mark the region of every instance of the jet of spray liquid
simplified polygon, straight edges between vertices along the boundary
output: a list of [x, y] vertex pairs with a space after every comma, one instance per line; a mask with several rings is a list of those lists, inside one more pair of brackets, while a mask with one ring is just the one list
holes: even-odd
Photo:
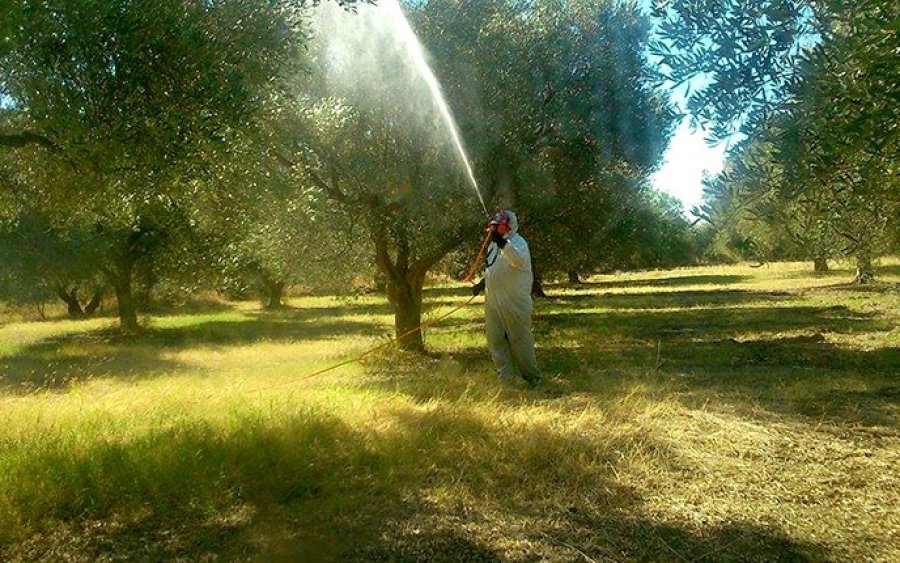
[[486, 216], [490, 216], [481, 193], [454, 119], [444, 98], [438, 81], [427, 62], [425, 57], [423, 48], [408, 22], [397, 0], [387, 0], [382, 6], [397, 20], [403, 43], [432, 95], [436, 106], [448, 129], [454, 146], [465, 169], [467, 177], [477, 196]]

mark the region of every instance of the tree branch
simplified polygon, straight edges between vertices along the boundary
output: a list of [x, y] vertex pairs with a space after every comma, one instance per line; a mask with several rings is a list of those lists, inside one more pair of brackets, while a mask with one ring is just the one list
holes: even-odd
[[30, 131], [24, 131], [19, 133], [0, 133], [0, 146], [15, 148], [20, 148], [32, 145], [39, 145], [52, 151], [57, 152], [60, 150], [58, 145], [47, 137]]
[[[346, 204], [349, 200], [348, 196], [338, 188], [335, 183], [329, 183], [320, 175], [310, 167], [302, 167], [303, 171], [317, 187], [321, 189], [330, 198], [342, 204]], [[280, 153], [275, 156], [279, 162], [287, 168], [294, 169], [301, 168], [301, 165], [296, 162], [285, 155]]]
[[377, 211], [378, 202], [374, 199], [367, 204], [370, 209], [370, 214], [368, 222], [372, 238], [375, 245], [376, 255], [376, 263], [380, 270], [395, 281], [399, 278], [397, 269], [390, 256], [388, 246], [387, 228], [382, 214]]
[[420, 258], [414, 261], [410, 267], [411, 272], [418, 272], [424, 274], [449, 253], [459, 246], [465, 239], [465, 233], [471, 229], [473, 225], [464, 225], [459, 227], [447, 237], [442, 239], [444, 242], [431, 252], [425, 254]]

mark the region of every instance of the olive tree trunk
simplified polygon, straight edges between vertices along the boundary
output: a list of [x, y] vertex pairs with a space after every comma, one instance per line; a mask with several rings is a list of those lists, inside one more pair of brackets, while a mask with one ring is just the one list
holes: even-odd
[[828, 265], [827, 258], [823, 256], [814, 257], [814, 273], [825, 273], [829, 271], [829, 267]]
[[269, 279], [263, 279], [266, 303], [264, 307], [268, 310], [274, 310], [284, 308], [283, 298], [285, 286], [285, 282]]
[[399, 347], [404, 350], [418, 352], [425, 352], [424, 340], [421, 327], [422, 317], [422, 305], [424, 278], [424, 272], [411, 271], [398, 280], [389, 280], [387, 290], [388, 301], [395, 307], [395, 316], [394, 320], [395, 332]]
[[542, 276], [539, 270], [533, 266], [533, 278], [531, 292], [532, 297], [547, 297], [546, 293], [543, 287], [543, 281]]
[[464, 240], [463, 231], [452, 233], [441, 239], [438, 244], [430, 248], [412, 249], [410, 236], [406, 227], [410, 222], [398, 213], [393, 222], [389, 225], [385, 218], [388, 213], [377, 213], [373, 211], [369, 225], [376, 252], [376, 263], [380, 272], [387, 278], [387, 297], [394, 309], [394, 321], [395, 335], [399, 348], [403, 350], [424, 353], [425, 349], [422, 327], [423, 297], [424, 280], [429, 270]]
[[116, 296], [118, 313], [121, 328], [126, 331], [135, 331], [139, 329], [137, 317], [137, 309], [132, 287], [132, 278], [133, 264], [129, 263], [120, 265], [116, 274], [113, 278], [109, 280]]
[[574, 284], [582, 284], [579, 273], [577, 269], [570, 269], [567, 271], [569, 283]]
[[71, 289], [61, 286], [57, 286], [56, 291], [57, 296], [64, 302], [66, 303], [68, 316], [73, 319], [79, 319], [84, 317], [85, 313], [81, 306], [80, 302], [77, 295], [77, 288], [71, 288]]
[[138, 249], [137, 244], [143, 233], [137, 232], [128, 237], [120, 252], [111, 265], [102, 268], [102, 272], [115, 293], [117, 304], [117, 311], [121, 329], [127, 332], [133, 332], [139, 329], [137, 314], [137, 304], [133, 289], [133, 281]]
[[260, 265], [255, 265], [256, 271], [262, 286], [264, 308], [267, 310], [276, 310], [284, 307], [283, 300], [285, 285], [285, 281], [280, 279], [265, 268]]
[[89, 317], [95, 314], [99, 308], [102, 303], [103, 292], [101, 288], [95, 288], [94, 293], [90, 301], [85, 305], [84, 310], [84, 314]]
[[871, 255], [868, 251], [861, 251], [856, 254], [856, 272], [855, 274], [854, 283], [862, 285], [868, 284], [875, 280], [875, 272]]

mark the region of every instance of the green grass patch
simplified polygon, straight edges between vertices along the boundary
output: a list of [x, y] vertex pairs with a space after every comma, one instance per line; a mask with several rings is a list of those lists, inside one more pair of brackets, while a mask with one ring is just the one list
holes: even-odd
[[[308, 374], [361, 353], [390, 335], [391, 311], [380, 298], [296, 298], [287, 310], [267, 314], [245, 303], [221, 310], [152, 317], [141, 334], [121, 336], [107, 319], [87, 321], [9, 322], [0, 331], [0, 559], [222, 559], [449, 560], [895, 560], [900, 558], [900, 426], [900, 277], [895, 261], [887, 260], [878, 286], [864, 290], [843, 284], [849, 272], [813, 277], [804, 264], [689, 269], [596, 277], [581, 286], [551, 286], [550, 298], [536, 302], [535, 330], [546, 383], [536, 390], [497, 384], [484, 344], [480, 306], [467, 308], [427, 329], [427, 358], [386, 351], [310, 379]], [[436, 318], [466, 298], [466, 287], [429, 289], [427, 318]]]

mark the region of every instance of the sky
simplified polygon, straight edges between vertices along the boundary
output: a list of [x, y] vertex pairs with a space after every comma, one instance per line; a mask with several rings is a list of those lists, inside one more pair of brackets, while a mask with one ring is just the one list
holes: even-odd
[[[693, 217], [689, 210], [702, 202], [702, 181], [704, 174], [715, 175], [722, 170], [727, 141], [711, 147], [706, 140], [706, 133], [698, 127], [691, 126], [689, 114], [681, 121], [672, 137], [668, 148], [664, 155], [659, 170], [651, 176], [651, 180], [654, 187], [659, 190], [670, 194], [682, 200], [687, 217]], [[686, 96], [689, 91], [698, 92], [712, 82], [711, 77], [701, 75], [670, 91], [670, 100], [682, 114], [688, 114]], [[649, 15], [651, 0], [638, 0], [645, 14]], [[652, 64], [663, 64], [659, 58], [648, 53], [648, 58]], [[654, 27], [649, 33], [654, 34], [658, 32]]]
[[690, 209], [702, 202], [702, 180], [705, 172], [711, 175], [718, 174], [722, 168], [726, 146], [724, 142], [712, 147], [706, 142], [706, 134], [698, 128], [691, 127], [689, 117], [685, 117], [676, 130], [664, 155], [662, 164], [657, 172], [652, 175], [651, 180], [655, 188], [679, 198], [683, 202], [686, 213], [691, 216]]

